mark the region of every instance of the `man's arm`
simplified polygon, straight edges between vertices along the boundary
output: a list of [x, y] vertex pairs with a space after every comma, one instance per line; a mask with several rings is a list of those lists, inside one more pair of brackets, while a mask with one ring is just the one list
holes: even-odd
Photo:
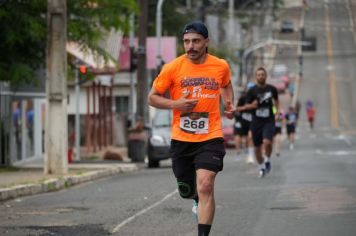
[[225, 115], [230, 119], [232, 119], [234, 116], [234, 107], [233, 103], [234, 99], [234, 94], [232, 86], [230, 81], [226, 86], [221, 88], [221, 95], [225, 109]]
[[158, 91], [153, 87], [152, 86], [150, 93], [149, 91], [148, 100], [148, 104], [151, 106], [161, 109], [173, 109], [173, 100], [169, 99], [158, 93]]
[[279, 112], [280, 105], [279, 102], [279, 98], [277, 89], [274, 87], [273, 88], [273, 99], [274, 105], [276, 109], [276, 114], [280, 113]]
[[161, 109], [177, 109], [181, 111], [189, 112], [193, 110], [196, 105], [197, 105], [198, 101], [197, 99], [189, 99], [185, 98], [190, 94], [187, 94], [179, 99], [177, 100], [173, 100], [165, 97], [159, 93], [158, 92], [153, 86], [148, 96], [148, 104], [151, 106]]
[[246, 111], [256, 109], [258, 105], [257, 100], [253, 101], [252, 103], [248, 103], [242, 106], [239, 106], [237, 109], [237, 111], [241, 112], [242, 111]]
[[279, 114], [280, 110], [279, 109], [280, 106], [279, 99], [274, 99], [274, 105], [276, 109], [276, 114]]

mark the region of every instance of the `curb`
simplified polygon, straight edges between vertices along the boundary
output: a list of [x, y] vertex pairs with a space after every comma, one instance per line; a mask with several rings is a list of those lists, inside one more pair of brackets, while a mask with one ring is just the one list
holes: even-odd
[[133, 164], [131, 165], [119, 166], [107, 168], [105, 169], [92, 171], [79, 175], [69, 175], [57, 178], [49, 179], [41, 183], [33, 184], [29, 184], [19, 185], [11, 187], [5, 188], [0, 188], [0, 202], [20, 197], [33, 195], [43, 193], [49, 192], [56, 191], [86, 182], [99, 179], [121, 173], [124, 173], [136, 171], [139, 169], [138, 165]]

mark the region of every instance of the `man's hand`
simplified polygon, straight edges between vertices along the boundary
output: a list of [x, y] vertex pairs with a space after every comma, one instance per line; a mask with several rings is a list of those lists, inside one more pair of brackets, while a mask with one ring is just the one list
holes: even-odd
[[243, 106], [238, 106], [236, 109], [237, 112], [241, 112], [245, 110]]
[[233, 105], [232, 102], [228, 101], [226, 104], [224, 113], [225, 115], [228, 119], [232, 119], [234, 116], [235, 110]]
[[189, 112], [193, 111], [193, 110], [197, 104], [199, 100], [197, 99], [187, 99], [187, 97], [189, 94], [190, 93], [185, 93], [180, 99], [173, 101], [172, 108], [185, 112]]

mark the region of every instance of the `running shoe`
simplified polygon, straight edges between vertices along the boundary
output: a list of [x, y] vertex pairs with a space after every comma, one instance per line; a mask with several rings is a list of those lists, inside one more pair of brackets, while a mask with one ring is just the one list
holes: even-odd
[[291, 150], [294, 150], [294, 144], [292, 142], [289, 146], [290, 151]]
[[198, 214], [197, 209], [198, 211], [197, 207], [198, 209], [198, 202], [194, 199], [193, 198], [193, 203], [192, 210], [193, 216], [198, 223]]
[[252, 156], [250, 155], [248, 155], [246, 159], [246, 163], [251, 164], [255, 163], [254, 162], [254, 160]]
[[271, 162], [269, 161], [268, 160], [265, 164], [265, 174], [269, 173], [271, 170]]
[[261, 178], [263, 178], [264, 177], [266, 173], [265, 169], [260, 169], [258, 177]]

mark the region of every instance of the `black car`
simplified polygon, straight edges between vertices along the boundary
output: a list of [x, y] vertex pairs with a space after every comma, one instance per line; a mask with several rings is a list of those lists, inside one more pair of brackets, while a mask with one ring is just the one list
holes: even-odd
[[148, 167], [151, 168], [159, 167], [159, 161], [169, 159], [169, 153], [171, 138], [171, 128], [172, 110], [165, 110], [157, 109], [154, 116], [151, 129], [149, 133], [148, 144], [147, 149], [148, 163]]

